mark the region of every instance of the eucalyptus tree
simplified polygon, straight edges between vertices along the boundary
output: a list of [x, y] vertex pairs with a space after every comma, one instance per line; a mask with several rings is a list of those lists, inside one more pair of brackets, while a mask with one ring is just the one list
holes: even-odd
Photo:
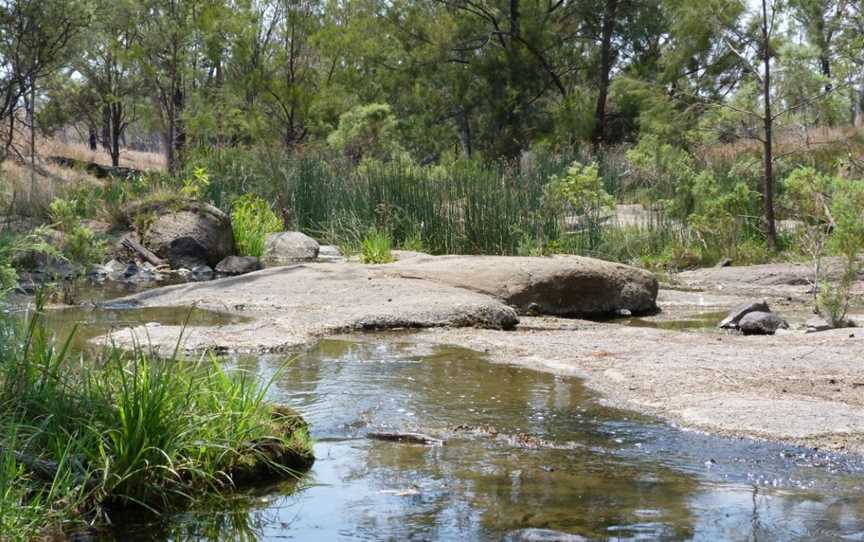
[[[91, 127], [101, 125], [103, 144], [109, 152], [113, 166], [119, 166], [121, 142], [129, 125], [136, 120], [136, 103], [141, 94], [141, 70], [135, 61], [135, 49], [140, 37], [134, 0], [93, 0], [93, 11], [99, 15], [93, 18], [79, 56], [72, 63], [74, 69], [82, 78], [93, 99], [81, 105], [86, 109], [81, 112]], [[95, 111], [89, 109], [94, 101]]]

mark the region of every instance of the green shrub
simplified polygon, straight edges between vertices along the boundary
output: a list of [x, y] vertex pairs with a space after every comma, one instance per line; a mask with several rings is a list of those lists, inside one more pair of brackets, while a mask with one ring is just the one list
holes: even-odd
[[258, 196], [253, 194], [247, 194], [234, 202], [231, 214], [232, 226], [237, 249], [241, 255], [261, 257], [263, 253], [267, 234], [283, 231], [283, 223], [268, 203]]
[[368, 232], [366, 236], [362, 239], [360, 248], [361, 256], [361, 261], [366, 264], [383, 264], [393, 262], [394, 258], [391, 251], [392, 247], [392, 240], [390, 235], [386, 232], [381, 230], [373, 229]]
[[49, 206], [49, 216], [52, 222], [53, 227], [62, 232], [71, 232], [79, 223], [81, 216], [79, 209], [78, 200], [74, 199], [55, 198]]
[[[159, 511], [217, 495], [250, 473], [291, 474], [283, 462], [270, 453], [277, 447], [286, 451], [298, 466], [307, 465], [312, 454], [307, 427], [296, 415], [274, 409], [263, 401], [269, 385], [239, 371], [228, 372], [215, 360], [155, 359], [143, 352], [126, 353], [113, 349], [103, 352], [98, 363], [91, 359], [76, 361], [66, 353], [69, 342], [58, 346], [43, 325], [38, 312], [22, 332], [7, 321], [0, 321], [0, 459], [0, 525], [3, 535], [15, 531], [25, 541], [44, 537], [54, 521], [93, 521], [112, 508], [131, 506]], [[53, 481], [41, 479], [21, 457], [58, 466]]]

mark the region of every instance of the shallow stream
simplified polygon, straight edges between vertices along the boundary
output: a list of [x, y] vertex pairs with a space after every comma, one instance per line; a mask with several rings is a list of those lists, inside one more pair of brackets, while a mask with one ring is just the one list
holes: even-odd
[[[98, 535], [104, 542], [206, 540], [283, 541], [382, 540], [499, 541], [510, 532], [527, 528], [555, 529], [597, 540], [864, 540], [864, 461], [774, 444], [717, 438], [675, 429], [653, 419], [606, 408], [576, 379], [500, 364], [464, 349], [412, 345], [410, 335], [380, 334], [327, 340], [292, 358], [267, 356], [230, 358], [225, 363], [272, 381], [269, 399], [295, 407], [312, 424], [317, 462], [304, 479], [241, 492], [227, 503], [144, 521], [122, 518], [112, 530]], [[233, 319], [206, 311], [69, 309], [50, 313], [49, 322], [62, 337], [76, 322], [85, 338], [114, 326], [156, 321], [165, 324], [218, 325]], [[446, 441], [443, 446], [427, 446], [369, 439], [369, 432], [420, 432]], [[699, 329], [695, 319], [674, 329]]]
[[[266, 357], [237, 359], [230, 362], [273, 381], [270, 399], [293, 406], [312, 423], [317, 464], [300, 483], [266, 488], [239, 498], [231, 510], [191, 512], [145, 525], [125, 525], [114, 533], [113, 540], [400, 540], [501, 540], [508, 532], [525, 528], [547, 528], [604, 540], [864, 540], [864, 468], [860, 461], [776, 445], [718, 438], [673, 429], [654, 420], [602, 407], [578, 380], [490, 362], [475, 353], [461, 349], [413, 347], [408, 338], [383, 335], [358, 341], [327, 340], [291, 361]], [[417, 431], [445, 439], [444, 446], [424, 446], [367, 439], [372, 431]]]

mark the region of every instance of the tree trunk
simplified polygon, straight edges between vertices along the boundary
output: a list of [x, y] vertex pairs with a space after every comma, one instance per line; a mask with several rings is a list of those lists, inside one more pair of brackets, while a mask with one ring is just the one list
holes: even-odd
[[763, 195], [766, 226], [766, 239], [769, 250], [774, 251], [777, 247], [777, 242], [774, 205], [773, 143], [773, 117], [771, 97], [771, 50], [767, 0], [762, 0], [762, 48], [764, 68], [764, 77], [762, 83], [762, 90], [764, 105], [764, 116], [763, 120], [764, 136], [763, 142], [764, 152]]
[[473, 151], [471, 138], [470, 121], [467, 110], [463, 107], [460, 107], [457, 114], [457, 121], [459, 142], [463, 157], [466, 161], [470, 159]]
[[123, 127], [122, 125], [123, 111], [122, 103], [117, 102], [110, 104], [110, 154], [113, 167], [119, 167], [120, 149], [120, 143]]
[[595, 110], [595, 120], [591, 138], [594, 151], [598, 151], [607, 140], [606, 109], [608, 97], [608, 90], [610, 83], [610, 77], [613, 60], [612, 41], [616, 25], [618, 0], [607, 0], [605, 6], [603, 17], [601, 33], [601, 52], [598, 88], [598, 95]]

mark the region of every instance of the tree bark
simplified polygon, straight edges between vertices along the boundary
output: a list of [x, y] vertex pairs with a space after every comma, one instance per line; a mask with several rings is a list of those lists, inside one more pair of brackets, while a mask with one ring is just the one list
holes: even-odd
[[763, 127], [764, 131], [763, 148], [764, 152], [763, 197], [766, 227], [766, 239], [769, 250], [774, 251], [777, 247], [777, 241], [774, 206], [773, 141], [773, 115], [771, 97], [771, 60], [772, 54], [771, 50], [767, 0], [762, 0], [762, 58], [764, 65], [764, 76], [762, 82], [762, 90], [764, 105]]
[[611, 70], [613, 61], [612, 41], [616, 25], [619, 0], [606, 0], [602, 23], [601, 36], [601, 62], [598, 85], [598, 95], [595, 110], [595, 120], [591, 138], [595, 153], [607, 141], [606, 108], [607, 104]]

